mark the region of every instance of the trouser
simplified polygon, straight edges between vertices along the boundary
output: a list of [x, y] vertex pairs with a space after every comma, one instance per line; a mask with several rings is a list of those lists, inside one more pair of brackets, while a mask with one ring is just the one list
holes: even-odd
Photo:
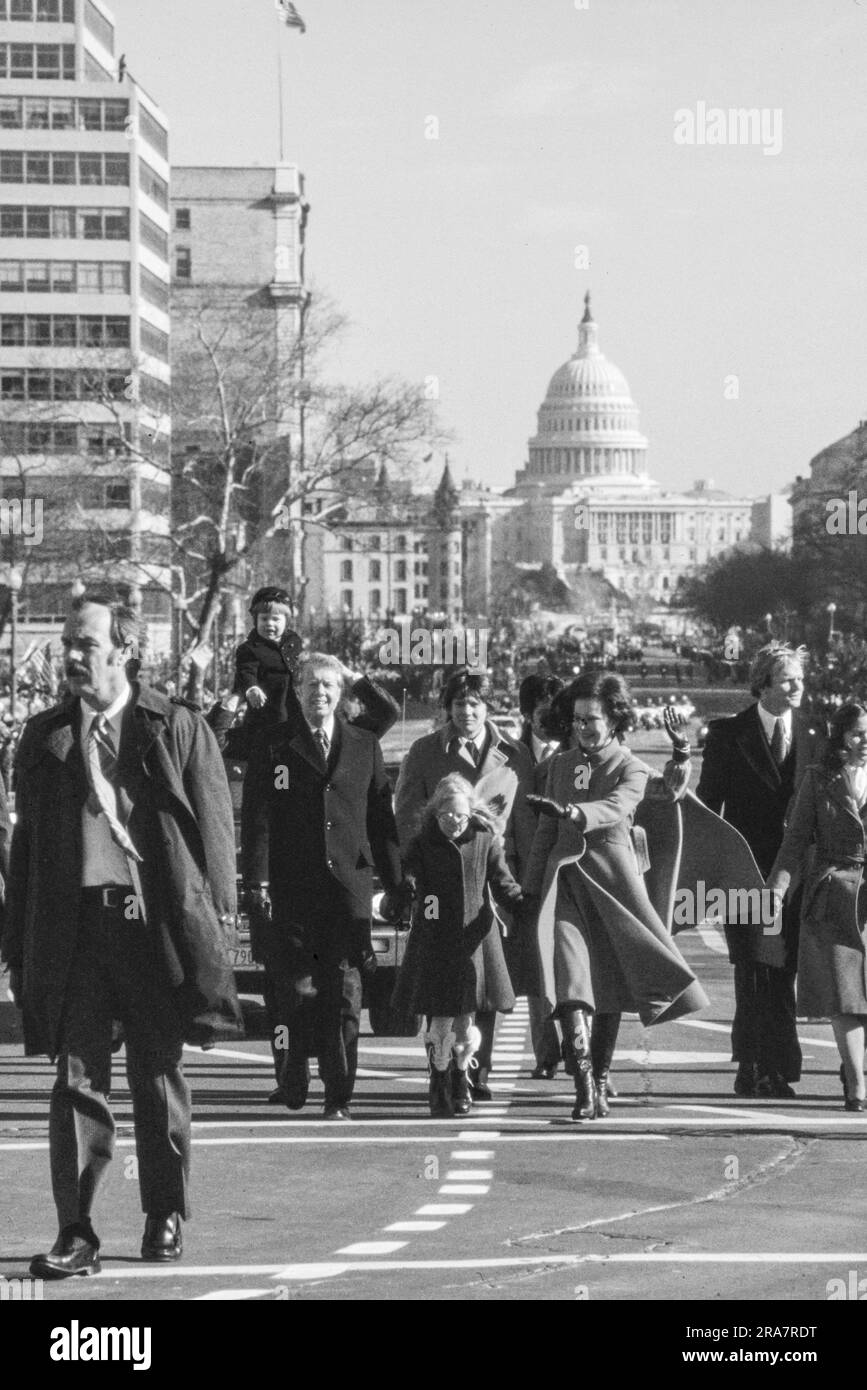
[[735, 1010], [732, 1029], [732, 1060], [741, 1064], [755, 1064], [760, 1077], [777, 1073], [787, 1081], [796, 1081], [800, 1078], [802, 1058], [796, 1024], [795, 971], [742, 961], [734, 966]]
[[82, 908], [77, 949], [68, 984], [56, 1079], [50, 1102], [49, 1141], [52, 1187], [60, 1226], [89, 1225], [95, 1197], [114, 1150], [115, 1124], [110, 1107], [112, 1021], [119, 1018], [125, 1033], [127, 1075], [132, 1099], [139, 1184], [143, 1212], [157, 1217], [175, 1212], [189, 1218], [188, 1184], [190, 1157], [191, 1097], [182, 1069], [183, 1027], [159, 963], [148, 927], [139, 920], [126, 921], [122, 907], [107, 908], [87, 897]]
[[497, 1015], [496, 1011], [476, 1011], [475, 1022], [481, 1037], [481, 1041], [476, 1056], [478, 1068], [486, 1072], [490, 1071], [492, 1064], [492, 1055]]
[[561, 1057], [561, 1040], [557, 1025], [551, 1017], [550, 1003], [541, 996], [528, 995], [528, 1006], [532, 1046], [536, 1067], [553, 1067], [559, 1064]]
[[306, 1094], [309, 1056], [316, 1056], [325, 1092], [325, 1107], [345, 1107], [352, 1098], [356, 1076], [362, 993], [361, 973], [345, 959], [335, 963], [315, 962], [312, 980], [318, 992], [315, 998], [301, 998], [294, 988], [295, 974], [279, 968], [279, 958], [270, 952], [266, 958], [266, 1002], [277, 1085], [282, 1091]]

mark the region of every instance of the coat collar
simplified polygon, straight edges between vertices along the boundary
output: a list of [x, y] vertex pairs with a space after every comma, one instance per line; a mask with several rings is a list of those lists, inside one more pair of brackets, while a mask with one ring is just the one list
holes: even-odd
[[[132, 697], [124, 712], [125, 721], [131, 718], [140, 757], [145, 758], [165, 727], [172, 702], [165, 696], [147, 686], [132, 681]], [[44, 730], [40, 743], [43, 748], [62, 762], [67, 762], [78, 743], [78, 733], [80, 726], [80, 703], [78, 699], [68, 698], [41, 716], [37, 716], [43, 723]]]
[[851, 814], [862, 828], [864, 828], [864, 821], [855, 797], [851, 782], [844, 768], [840, 768], [837, 772], [833, 773], [828, 777], [827, 784], [828, 794], [845, 810]]
[[[491, 721], [485, 720], [486, 737], [485, 746], [487, 751], [477, 769], [480, 776], [510, 761], [510, 752], [515, 745], [504, 737]], [[443, 755], [447, 754], [450, 741], [460, 736], [449, 719], [438, 731], [438, 736]]]

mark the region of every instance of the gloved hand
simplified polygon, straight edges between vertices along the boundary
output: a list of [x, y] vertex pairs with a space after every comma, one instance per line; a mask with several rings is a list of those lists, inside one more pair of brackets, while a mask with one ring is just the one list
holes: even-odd
[[261, 708], [267, 703], [267, 696], [262, 688], [255, 686], [251, 686], [246, 693], [246, 700], [249, 707], [255, 711]]
[[380, 906], [380, 913], [387, 922], [394, 922], [404, 920], [409, 916], [415, 891], [415, 881], [409, 877], [405, 877], [396, 887], [393, 891], [384, 893]]
[[369, 978], [374, 975], [378, 967], [378, 963], [376, 955], [372, 947], [365, 947], [362, 953], [361, 966], [361, 973], [365, 976]]
[[685, 763], [689, 761], [690, 753], [690, 745], [688, 736], [682, 732], [682, 728], [687, 722], [687, 716], [674, 706], [666, 705], [663, 711], [663, 725], [673, 745], [673, 751], [672, 758], [675, 763]]
[[526, 801], [540, 813], [547, 816], [565, 819], [575, 819], [572, 806], [565, 806], [550, 798], [534, 794], [527, 794]]

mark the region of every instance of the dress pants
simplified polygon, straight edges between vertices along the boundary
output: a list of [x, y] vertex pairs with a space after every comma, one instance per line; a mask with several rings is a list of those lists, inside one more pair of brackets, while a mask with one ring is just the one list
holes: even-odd
[[[361, 971], [350, 963], [349, 953], [337, 959], [313, 949], [302, 970], [299, 966], [299, 955], [292, 939], [277, 940], [273, 932], [264, 956], [266, 975], [265, 999], [278, 1089], [300, 1100], [306, 1095], [309, 1074], [308, 1057], [317, 1056], [320, 1076], [324, 1086], [326, 1107], [344, 1107], [351, 1101], [356, 1077], [362, 994]], [[295, 980], [309, 969], [318, 995], [312, 999], [299, 996], [294, 987]]]
[[742, 1064], [755, 1063], [759, 1078], [777, 1073], [790, 1082], [801, 1079], [802, 1055], [797, 1033], [796, 993], [795, 984], [797, 967], [802, 890], [800, 885], [784, 905], [782, 925], [786, 962], [784, 967], [758, 965], [748, 961], [736, 961], [734, 969], [735, 1009], [732, 1030], [732, 1060]]
[[140, 920], [126, 920], [122, 907], [110, 908], [86, 900], [80, 919], [78, 946], [67, 990], [66, 1010], [49, 1117], [49, 1139], [52, 1185], [60, 1226], [89, 1224], [97, 1188], [114, 1151], [115, 1124], [109, 1105], [113, 1019], [122, 1021], [126, 1039], [127, 1076], [132, 1098], [142, 1211], [151, 1215], [190, 1214], [187, 1190], [189, 1173], [191, 1113], [190, 1092], [182, 1072], [183, 1030], [168, 984], [163, 980], [147, 925]]

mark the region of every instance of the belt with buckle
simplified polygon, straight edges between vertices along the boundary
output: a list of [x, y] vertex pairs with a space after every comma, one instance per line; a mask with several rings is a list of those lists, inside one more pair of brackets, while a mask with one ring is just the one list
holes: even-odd
[[93, 903], [105, 908], [114, 908], [119, 909], [124, 907], [127, 897], [134, 892], [132, 885], [113, 885], [86, 886], [82, 890], [82, 901]]

